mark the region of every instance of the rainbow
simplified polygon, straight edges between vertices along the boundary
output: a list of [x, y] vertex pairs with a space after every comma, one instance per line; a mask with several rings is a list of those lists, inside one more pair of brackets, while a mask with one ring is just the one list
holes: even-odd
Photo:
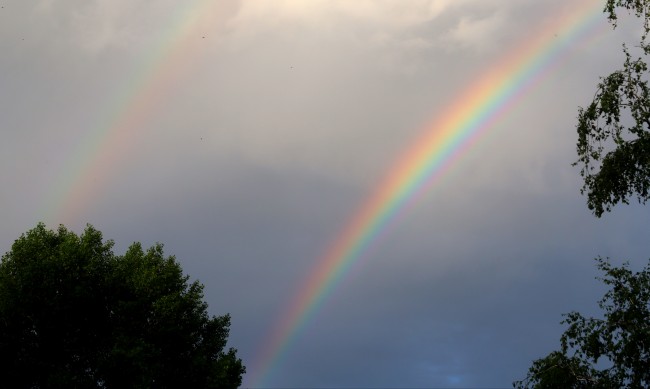
[[197, 59], [205, 42], [202, 38], [211, 26], [210, 20], [222, 13], [219, 0], [192, 0], [171, 11], [164, 30], [143, 54], [132, 74], [131, 78], [127, 80], [114, 91], [111, 101], [100, 115], [99, 123], [84, 134], [73, 148], [74, 152], [68, 157], [61, 176], [52, 190], [42, 214], [47, 222], [68, 224], [79, 221], [79, 215], [88, 209], [90, 202], [97, 202], [110, 179], [121, 171], [129, 154], [133, 153], [145, 138], [143, 127], [153, 116], [171, 90]]
[[401, 157], [345, 227], [320, 259], [296, 293], [260, 351], [249, 386], [263, 387], [279, 364], [285, 352], [350, 268], [402, 211], [415, 203], [420, 195], [442, 178], [445, 174], [482, 136], [535, 86], [567, 57], [575, 43], [592, 37], [598, 26], [607, 26], [601, 17], [602, 3], [597, 0], [585, 0], [574, 3], [573, 7], [553, 16], [536, 31], [492, 65], [451, 102], [425, 129], [423, 133]]

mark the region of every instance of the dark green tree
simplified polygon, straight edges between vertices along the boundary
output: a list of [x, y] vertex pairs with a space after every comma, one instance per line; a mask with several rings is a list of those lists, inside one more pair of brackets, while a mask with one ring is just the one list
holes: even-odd
[[613, 206], [620, 202], [628, 204], [631, 197], [636, 196], [641, 203], [645, 203], [650, 197], [650, 88], [648, 84], [648, 66], [645, 59], [650, 52], [647, 40], [650, 29], [650, 2], [646, 0], [607, 0], [604, 10], [615, 28], [618, 20], [617, 11], [623, 9], [635, 14], [643, 23], [643, 31], [637, 47], [638, 57], [634, 57], [626, 45], [623, 48], [625, 60], [622, 68], [601, 79], [592, 102], [585, 108], [579, 108], [577, 129], [578, 135], [577, 145], [578, 159], [574, 164], [581, 168], [581, 175], [584, 179], [582, 193], [587, 195], [587, 206], [599, 217]]
[[102, 241], [102, 234], [89, 225], [79, 237], [62, 226], [56, 231], [48, 230], [42, 223], [15, 241], [0, 262], [0, 382], [2, 387], [26, 388], [234, 388], [240, 385], [245, 368], [233, 348], [225, 350], [230, 326], [230, 316], [209, 316], [202, 292], [203, 287], [198, 281], [190, 282], [173, 256], [164, 257], [162, 244], [158, 244], [144, 251], [139, 243], [134, 243], [122, 257], [112, 252], [113, 241]]
[[620, 267], [614, 267], [605, 259], [597, 258], [599, 268], [606, 275], [600, 280], [611, 288], [600, 301], [599, 306], [604, 313], [602, 318], [587, 318], [576, 312], [567, 313], [563, 322], [568, 328], [561, 337], [561, 350], [553, 352], [541, 359], [534, 361], [525, 379], [514, 383], [515, 388], [650, 388], [650, 265], [638, 272], [633, 272], [626, 263]]
[[[586, 108], [579, 108], [578, 122], [577, 165], [581, 167], [581, 175], [584, 179], [582, 193], [587, 195], [587, 206], [599, 217], [618, 203], [628, 204], [631, 197], [635, 196], [643, 204], [650, 198], [650, 88], [648, 84], [648, 66], [645, 59], [650, 53], [650, 46], [647, 41], [650, 30], [650, 0], [607, 0], [604, 11], [615, 28], [618, 20], [617, 11], [625, 10], [637, 16], [644, 25], [638, 46], [639, 56], [634, 58], [627, 46], [623, 47], [625, 60], [622, 68], [601, 79], [592, 103]], [[525, 379], [512, 383], [515, 388], [650, 388], [650, 264], [639, 272], [632, 272], [627, 264], [617, 267], [612, 266], [607, 259], [597, 258], [599, 268], [605, 275], [601, 280], [611, 288], [598, 303], [603, 312], [603, 318], [587, 318], [576, 312], [567, 313], [562, 323], [569, 326], [561, 338], [561, 349], [533, 362]]]

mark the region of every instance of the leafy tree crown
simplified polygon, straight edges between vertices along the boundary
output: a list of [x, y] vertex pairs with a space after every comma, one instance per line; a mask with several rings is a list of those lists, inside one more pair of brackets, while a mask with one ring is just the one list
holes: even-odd
[[113, 254], [113, 241], [103, 241], [101, 233], [89, 225], [79, 237], [61, 225], [57, 231], [48, 230], [42, 223], [15, 241], [0, 263], [0, 364], [3, 370], [3, 384], [17, 388], [168, 388], [195, 387], [208, 388], [239, 387], [245, 369], [234, 348], [226, 349], [230, 320], [229, 315], [209, 316], [203, 297], [203, 286], [198, 281], [190, 282], [173, 256], [165, 257], [162, 244], [157, 244], [145, 251], [139, 243], [133, 243], [123, 256]]

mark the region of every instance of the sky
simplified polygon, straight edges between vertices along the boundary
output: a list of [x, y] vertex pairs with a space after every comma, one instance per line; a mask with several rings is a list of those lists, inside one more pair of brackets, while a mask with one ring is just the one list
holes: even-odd
[[[52, 229], [61, 224], [80, 234], [88, 222], [113, 241], [119, 255], [133, 242], [164, 243], [166, 254], [175, 256], [187, 274], [203, 283], [211, 315], [232, 315], [229, 346], [235, 347], [247, 368], [243, 387], [291, 388], [356, 387], [507, 387], [524, 376], [531, 362], [558, 347], [563, 313], [597, 314], [596, 303], [604, 292], [592, 259], [599, 255], [641, 266], [647, 261], [648, 209], [638, 205], [620, 206], [598, 220], [587, 208], [575, 159], [577, 108], [589, 104], [599, 79], [623, 64], [621, 44], [639, 37], [639, 26], [632, 17], [623, 17], [615, 32], [607, 25], [600, 0], [275, 0], [66, 0], [0, 0], [0, 202], [0, 251], [7, 252], [15, 239], [41, 221]], [[422, 145], [421, 160], [405, 164]]]

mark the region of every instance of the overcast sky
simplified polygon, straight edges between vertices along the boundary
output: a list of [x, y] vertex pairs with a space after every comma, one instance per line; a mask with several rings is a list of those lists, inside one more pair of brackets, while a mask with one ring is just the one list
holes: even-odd
[[575, 161], [575, 125], [578, 106], [588, 105], [598, 79], [622, 64], [621, 42], [633, 42], [637, 27], [595, 28], [586, 36], [568, 42], [551, 73], [524, 94], [416, 200], [333, 288], [324, 301], [292, 337], [284, 353], [270, 365], [260, 362], [262, 350], [288, 306], [325, 252], [398, 159], [459, 94], [525, 41], [543, 25], [566, 13], [569, 1], [555, 0], [0, 0], [0, 202], [0, 251], [7, 252], [14, 240], [41, 220], [53, 229], [60, 223], [79, 233], [88, 222], [115, 241], [118, 255], [133, 241], [165, 243], [166, 254], [175, 255], [187, 273], [205, 284], [205, 296], [212, 314], [232, 314], [230, 342], [249, 369], [243, 386], [286, 387], [507, 387], [524, 376], [532, 360], [545, 355], [559, 345], [561, 314], [574, 310], [592, 314], [602, 293], [592, 258], [601, 255], [642, 265], [647, 258], [648, 210], [637, 205], [619, 207], [599, 220], [590, 214], [579, 191], [581, 183]]

